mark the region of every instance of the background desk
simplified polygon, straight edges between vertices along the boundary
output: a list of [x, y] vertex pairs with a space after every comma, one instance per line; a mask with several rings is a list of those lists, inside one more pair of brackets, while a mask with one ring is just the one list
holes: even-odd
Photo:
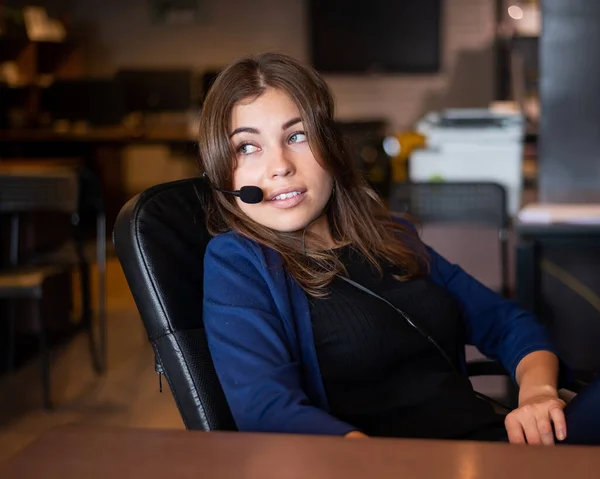
[[3, 149], [8, 145], [24, 147], [33, 143], [45, 143], [62, 144], [66, 143], [83, 144], [103, 143], [126, 144], [134, 142], [151, 143], [177, 143], [186, 144], [195, 142], [194, 135], [189, 132], [188, 128], [183, 126], [166, 124], [166, 125], [143, 128], [129, 128], [121, 126], [97, 127], [89, 128], [77, 133], [72, 131], [61, 133], [48, 129], [22, 129], [0, 130], [0, 140], [4, 145]]
[[[543, 269], [551, 266], [544, 257], [547, 250], [562, 251], [563, 256], [578, 256], [578, 263], [581, 264], [581, 255], [589, 253], [591, 258], [597, 258], [600, 251], [600, 224], [569, 224], [551, 223], [547, 224], [517, 223], [516, 228], [518, 238], [516, 274], [516, 299], [521, 305], [535, 314], [548, 324], [552, 331], [559, 350], [569, 364], [582, 371], [600, 371], [600, 350], [597, 346], [600, 339], [600, 311], [593, 308], [594, 300], [588, 301], [570, 291], [568, 285], [560, 290], [569, 294], [561, 294], [560, 298], [543, 298], [548, 294], [543, 291]], [[580, 277], [570, 271], [567, 265], [563, 274], [567, 281], [574, 279], [588, 287], [593, 287], [592, 280], [597, 284], [600, 277], [600, 265], [591, 262], [585, 266], [586, 274]], [[557, 313], [544, 305], [551, 300], [568, 302], [572, 296], [576, 298], [572, 305], [568, 304]], [[600, 290], [590, 291], [596, 295], [600, 295]]]
[[0, 479], [59, 479], [178, 478], [260, 479], [307, 478], [314, 479], [323, 478], [364, 479], [368, 478], [465, 479], [597, 478], [600, 470], [600, 450], [596, 448], [567, 446], [562, 447], [516, 446], [504, 444], [440, 441], [373, 439], [349, 439], [329, 437], [290, 436], [268, 434], [255, 434], [127, 429], [84, 429], [69, 427], [52, 431], [0, 466]]
[[97, 173], [102, 183], [107, 213], [107, 224], [112, 225], [121, 207], [128, 199], [125, 189], [121, 161], [121, 152], [124, 147], [134, 144], [165, 144], [178, 153], [196, 159], [198, 155], [197, 141], [186, 126], [175, 124], [166, 124], [145, 128], [133, 129], [120, 126], [89, 128], [78, 133], [72, 132], [59, 133], [49, 129], [26, 129], [0, 130], [0, 160], [17, 159], [24, 162], [28, 159], [40, 160], [58, 158], [68, 158], [79, 159], [82, 165]]

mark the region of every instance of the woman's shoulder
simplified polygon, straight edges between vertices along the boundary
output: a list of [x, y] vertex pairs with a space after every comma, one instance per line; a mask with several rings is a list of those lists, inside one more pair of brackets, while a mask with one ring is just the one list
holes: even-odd
[[237, 251], [254, 251], [259, 247], [258, 243], [246, 237], [235, 231], [230, 231], [213, 236], [209, 241], [207, 247], [207, 252], [215, 253]]
[[273, 250], [235, 231], [230, 231], [214, 236], [208, 243], [205, 255], [205, 264], [217, 258], [227, 258], [228, 261], [236, 260], [238, 261], [243, 260], [257, 265], [270, 265], [280, 262], [279, 254]]

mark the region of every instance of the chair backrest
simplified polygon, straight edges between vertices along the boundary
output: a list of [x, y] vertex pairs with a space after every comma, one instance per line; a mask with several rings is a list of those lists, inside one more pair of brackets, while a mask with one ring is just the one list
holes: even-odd
[[395, 212], [411, 214], [424, 223], [465, 223], [493, 227], [500, 230], [508, 228], [509, 220], [505, 187], [499, 184], [491, 182], [418, 182], [414, 183], [399, 183], [393, 185], [390, 197], [390, 209]]
[[506, 297], [510, 296], [509, 275], [508, 231], [510, 220], [507, 209], [507, 197], [505, 188], [500, 184], [492, 182], [442, 182], [426, 182], [400, 183], [394, 184], [391, 191], [389, 207], [395, 213], [408, 213], [424, 225], [442, 225], [446, 224], [475, 225], [497, 229], [498, 234], [501, 284], [500, 291]]
[[157, 364], [162, 368], [187, 429], [216, 430], [235, 430], [235, 425], [215, 371], [209, 352], [202, 320], [203, 286], [203, 262], [205, 250], [210, 237], [206, 229], [200, 198], [205, 193], [206, 183], [199, 179], [187, 179], [151, 187], [128, 202], [118, 216], [113, 233], [115, 248], [156, 356]]
[[[10, 231], [8, 249], [9, 253], [8, 266], [15, 267], [20, 263], [23, 255], [21, 250], [20, 230], [21, 216], [32, 213], [56, 213], [70, 215], [72, 222], [76, 219], [79, 205], [80, 187], [78, 175], [74, 169], [60, 168], [24, 170], [3, 167], [0, 171], [0, 215], [10, 216]], [[4, 266], [4, 258], [0, 258], [0, 263]], [[30, 257], [33, 251], [28, 251]]]
[[73, 170], [66, 169], [56, 170], [20, 172], [0, 172], [0, 213], [10, 213], [47, 212], [76, 213], [78, 208], [79, 198], [79, 182], [77, 173]]

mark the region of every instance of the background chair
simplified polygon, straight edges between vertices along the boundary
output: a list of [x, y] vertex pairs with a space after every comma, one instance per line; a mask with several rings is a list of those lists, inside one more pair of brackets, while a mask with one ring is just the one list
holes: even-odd
[[[508, 244], [510, 220], [507, 210], [507, 201], [505, 188], [499, 184], [491, 182], [442, 182], [411, 182], [394, 184], [391, 191], [389, 206], [393, 212], [409, 214], [424, 225], [474, 225], [496, 229], [498, 240], [501, 283], [499, 293], [506, 297], [510, 297]], [[469, 376], [503, 376], [507, 374], [500, 365], [484, 357], [470, 358], [467, 365]], [[518, 403], [518, 393], [511, 379], [506, 378], [503, 388], [506, 391], [502, 402], [513, 407]], [[468, 355], [483, 356], [472, 348], [467, 350]]]
[[[200, 199], [206, 192], [206, 185], [201, 179], [186, 179], [152, 187], [130, 200], [122, 209], [116, 221], [113, 237], [117, 253], [150, 341], [155, 353], [156, 367], [159, 377], [164, 374], [168, 382], [185, 425], [189, 429], [212, 430], [216, 429], [235, 430], [235, 426], [211, 359], [202, 322], [203, 258], [210, 236], [206, 229]], [[471, 375], [507, 374], [497, 363], [486, 360], [469, 365]]]
[[[63, 168], [34, 171], [0, 171], [0, 214], [9, 218], [8, 263], [0, 268], [0, 298], [5, 300], [7, 305], [8, 337], [8, 358], [9, 371], [14, 369], [16, 312], [16, 301], [20, 299], [34, 299], [37, 305], [35, 316], [41, 358], [44, 406], [51, 409], [50, 384], [50, 362], [47, 337], [47, 322], [43, 310], [44, 291], [50, 282], [60, 274], [69, 273], [74, 266], [80, 269], [80, 285], [82, 300], [82, 320], [80, 324], [88, 329], [94, 369], [99, 373], [104, 371], [106, 347], [105, 275], [106, 259], [106, 232], [104, 214], [100, 202], [96, 201], [97, 219], [96, 259], [98, 263], [99, 291], [98, 317], [94, 322], [91, 301], [91, 282], [89, 264], [80, 220], [83, 202], [82, 185], [87, 172]], [[21, 225], [28, 217], [36, 213], [60, 213], [69, 217], [72, 227], [71, 235], [57, 247], [41, 251], [34, 249], [21, 250]]]
[[500, 293], [506, 297], [510, 297], [508, 244], [510, 220], [507, 210], [506, 190], [502, 185], [491, 182], [418, 182], [416, 183], [398, 183], [393, 185], [390, 196], [389, 206], [392, 211], [400, 213], [407, 213], [414, 217], [424, 225], [458, 224], [467, 225], [477, 225], [496, 229], [498, 237], [501, 280]]
[[[87, 329], [92, 363], [97, 375], [106, 371], [107, 341], [106, 305], [107, 301], [106, 284], [106, 267], [108, 251], [106, 237], [106, 215], [100, 180], [95, 173], [86, 168], [77, 168], [74, 172], [77, 176], [79, 188], [77, 211], [72, 217], [72, 239], [64, 242], [60, 248], [29, 256], [27, 264], [39, 265], [52, 264], [65, 264], [78, 267], [80, 274], [80, 292], [82, 300], [82, 325]], [[93, 287], [91, 262], [96, 264], [97, 296], [95, 306], [93, 303]]]

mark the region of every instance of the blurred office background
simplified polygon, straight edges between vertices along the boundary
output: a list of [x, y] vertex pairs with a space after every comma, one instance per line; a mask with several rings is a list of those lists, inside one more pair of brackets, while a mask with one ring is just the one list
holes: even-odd
[[[491, 207], [483, 220], [458, 214], [445, 221], [423, 221], [423, 235], [430, 244], [486, 284], [512, 298], [527, 294], [529, 277], [516, 278], [519, 211], [529, 203], [600, 204], [600, 102], [600, 4], [594, 0], [424, 0], [416, 1], [300, 0], [73, 0], [25, 1], [0, 1], [0, 186], [0, 203], [16, 191], [26, 192], [19, 216], [5, 204], [0, 210], [0, 451], [14, 452], [53, 425], [76, 422], [155, 427], [184, 427], [167, 387], [159, 394], [152, 352], [109, 238], [116, 215], [127, 199], [155, 184], [198, 175], [195, 139], [203, 99], [219, 69], [242, 55], [277, 50], [314, 64], [324, 75], [335, 96], [339, 126], [350, 141], [356, 165], [392, 208], [411, 210], [416, 195], [400, 187], [417, 183], [497, 183], [506, 194], [500, 205], [480, 189], [449, 198], [460, 211], [487, 201]], [[600, 241], [584, 248], [567, 240], [559, 247], [546, 249], [539, 313], [561, 343], [568, 360], [585, 376], [600, 369], [596, 345], [600, 336], [600, 279], [593, 264], [600, 258]], [[39, 366], [40, 339], [47, 345], [52, 408], [44, 408]], [[77, 197], [52, 209], [43, 206], [42, 182]], [[502, 397], [506, 392], [506, 381], [487, 379], [478, 385], [492, 396]], [[9, 183], [16, 177], [29, 179], [21, 186]]]

